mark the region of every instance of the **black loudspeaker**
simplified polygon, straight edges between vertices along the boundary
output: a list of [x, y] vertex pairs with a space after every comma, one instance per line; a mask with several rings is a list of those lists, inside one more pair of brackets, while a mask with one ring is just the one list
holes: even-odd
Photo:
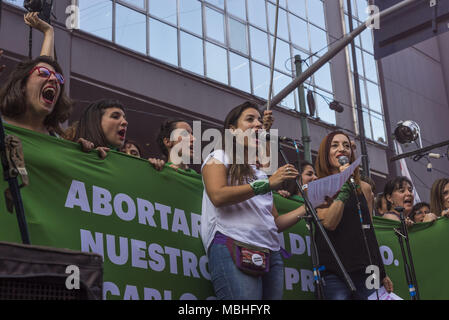
[[0, 300], [101, 300], [103, 284], [103, 260], [101, 255], [64, 249], [4, 242], [0, 242]]

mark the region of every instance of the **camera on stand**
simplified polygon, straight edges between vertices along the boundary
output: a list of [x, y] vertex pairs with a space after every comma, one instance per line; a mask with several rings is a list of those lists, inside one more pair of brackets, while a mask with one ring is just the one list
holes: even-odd
[[50, 20], [51, 12], [53, 4], [53, 0], [24, 0], [24, 5], [23, 3], [24, 8], [28, 10], [30, 12], [39, 12], [38, 17], [42, 20], [48, 22], [46, 23], [50, 23]]

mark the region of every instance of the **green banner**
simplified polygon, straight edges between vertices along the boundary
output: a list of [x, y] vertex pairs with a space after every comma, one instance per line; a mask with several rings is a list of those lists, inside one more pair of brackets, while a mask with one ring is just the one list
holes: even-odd
[[[145, 160], [112, 151], [102, 161], [95, 152], [83, 153], [77, 144], [11, 126], [6, 126], [8, 133], [18, 136], [22, 141], [30, 184], [21, 191], [32, 244], [99, 253], [104, 257], [104, 298], [109, 299], [208, 299], [214, 297], [206, 257], [199, 234], [202, 194], [201, 176], [196, 174], [178, 173], [170, 168], [158, 172]], [[449, 292], [446, 288], [449, 282], [443, 273], [447, 268], [449, 255], [445, 247], [449, 239], [448, 220], [444, 219], [432, 224], [423, 224], [412, 229], [410, 235], [415, 265], [421, 297], [428, 299], [448, 299]], [[310, 258], [310, 236], [303, 220], [280, 236], [292, 258], [285, 260], [285, 284], [284, 299], [314, 299], [314, 289]], [[377, 234], [388, 272], [394, 283], [396, 293], [407, 300], [408, 296], [398, 241], [392, 230], [397, 225], [393, 222], [375, 218]], [[0, 199], [0, 241], [21, 242], [16, 216], [7, 212], [4, 199]], [[276, 194], [275, 203], [280, 213], [293, 209], [298, 205], [295, 201], [284, 199]], [[1, 193], [7, 187], [3, 180]]]

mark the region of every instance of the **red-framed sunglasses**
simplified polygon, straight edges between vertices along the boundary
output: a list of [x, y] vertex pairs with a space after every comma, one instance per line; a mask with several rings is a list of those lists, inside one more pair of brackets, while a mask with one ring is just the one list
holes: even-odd
[[41, 77], [49, 79], [51, 75], [54, 74], [56, 78], [61, 85], [64, 84], [65, 80], [62, 74], [54, 72], [43, 66], [35, 66], [29, 73], [30, 76], [35, 70], [38, 70], [40, 78]]

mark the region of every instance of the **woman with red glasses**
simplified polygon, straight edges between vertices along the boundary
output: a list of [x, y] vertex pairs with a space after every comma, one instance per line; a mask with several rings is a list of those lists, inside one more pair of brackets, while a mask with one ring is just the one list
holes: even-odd
[[62, 70], [58, 63], [54, 60], [54, 32], [53, 27], [39, 18], [37, 12], [33, 13], [28, 13], [24, 16], [24, 20], [27, 25], [40, 31], [44, 34], [44, 39], [41, 50], [41, 56], [33, 60], [19, 63], [11, 73], [8, 79], [0, 91], [0, 109], [4, 122], [21, 127], [45, 134], [60, 136], [63, 132], [60, 125], [69, 118], [71, 111], [71, 102], [64, 92], [64, 78], [62, 74]]
[[8, 79], [0, 91], [0, 109], [4, 122], [17, 126], [45, 134], [49, 134], [55, 136], [63, 133], [60, 125], [69, 118], [71, 110], [71, 102], [64, 92], [64, 78], [62, 74], [62, 70], [58, 63], [50, 57], [45, 56], [41, 56], [33, 60], [20, 62], [10, 74]]

